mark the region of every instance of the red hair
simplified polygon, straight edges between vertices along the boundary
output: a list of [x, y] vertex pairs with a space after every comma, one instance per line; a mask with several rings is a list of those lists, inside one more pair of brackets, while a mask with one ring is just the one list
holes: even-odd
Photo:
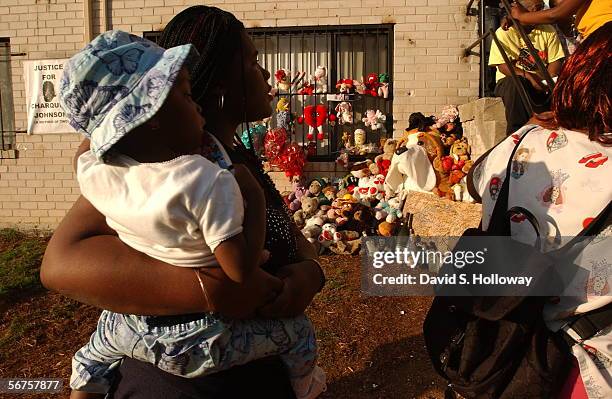
[[578, 130], [587, 130], [590, 140], [606, 145], [612, 145], [612, 103], [611, 99], [612, 91], [612, 22], [608, 22], [590, 35], [567, 60], [560, 75], [554, 90], [552, 100], [552, 111], [558, 124], [564, 128]]

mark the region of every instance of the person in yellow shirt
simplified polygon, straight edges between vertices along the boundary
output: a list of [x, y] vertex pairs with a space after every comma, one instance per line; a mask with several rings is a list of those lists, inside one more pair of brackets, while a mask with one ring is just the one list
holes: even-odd
[[541, 24], [566, 23], [575, 14], [575, 25], [584, 40], [594, 31], [612, 20], [612, 1], [608, 0], [557, 0], [551, 3], [551, 8], [546, 10], [540, 10], [531, 12], [517, 3], [513, 3], [511, 13], [513, 18], [523, 24]]
[[[509, 59], [511, 64], [506, 64], [499, 49], [494, 41], [492, 42], [488, 65], [497, 66], [495, 95], [502, 98], [505, 106], [507, 126], [507, 134], [511, 134], [520, 128], [530, 119], [531, 115], [521, 100], [518, 90], [511, 77], [511, 68], [516, 73], [521, 83], [531, 100], [535, 112], [548, 111], [548, 88], [544, 82], [544, 77], [538, 74], [535, 61], [529, 52], [525, 43], [514, 26], [506, 30], [500, 27], [495, 33]], [[539, 56], [547, 67], [548, 71], [552, 77], [558, 76], [561, 70], [564, 55], [561, 44], [553, 27], [549, 25], [525, 25], [521, 23], [529, 38], [538, 52]], [[521, 0], [521, 5], [530, 11], [537, 11], [542, 9], [544, 5], [543, 0]]]

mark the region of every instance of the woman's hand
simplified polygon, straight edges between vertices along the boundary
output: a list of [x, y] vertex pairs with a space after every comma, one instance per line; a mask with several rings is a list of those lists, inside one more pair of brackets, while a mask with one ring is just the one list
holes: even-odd
[[521, 19], [523, 15], [524, 14], [528, 12], [528, 10], [524, 8], [521, 4], [515, 2], [511, 4], [511, 14], [514, 19], [519, 22], [522, 22]]
[[323, 273], [316, 262], [310, 260], [306, 260], [301, 262], [288, 265], [281, 268], [277, 275], [283, 280], [284, 284], [283, 288], [279, 295], [270, 303], [262, 307], [258, 311], [258, 315], [267, 318], [282, 318], [293, 317], [303, 313], [319, 290], [324, 279]]

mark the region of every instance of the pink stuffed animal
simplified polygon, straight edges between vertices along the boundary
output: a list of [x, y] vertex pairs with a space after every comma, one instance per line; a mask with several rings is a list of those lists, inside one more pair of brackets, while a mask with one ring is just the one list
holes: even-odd
[[365, 123], [366, 127], [370, 127], [373, 131], [378, 130], [383, 128], [383, 124], [386, 120], [386, 115], [382, 114], [380, 110], [366, 110], [366, 116], [361, 120]]

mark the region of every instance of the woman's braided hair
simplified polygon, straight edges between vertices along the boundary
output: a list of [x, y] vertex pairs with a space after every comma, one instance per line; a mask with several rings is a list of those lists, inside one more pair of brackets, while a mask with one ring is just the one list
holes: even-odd
[[[245, 29], [243, 24], [234, 15], [218, 8], [201, 5], [190, 7], [177, 14], [168, 24], [163, 31], [158, 44], [165, 48], [169, 48], [188, 43], [194, 44], [200, 55], [192, 70], [191, 82], [194, 99], [205, 109], [206, 99], [210, 97], [214, 83], [220, 81], [229, 68], [237, 52], [242, 52], [242, 33]], [[249, 167], [261, 184], [271, 205], [277, 209], [286, 208], [283, 200], [270, 177], [264, 172], [260, 161], [253, 151], [246, 149], [240, 140], [235, 140], [236, 148], [233, 161], [242, 162]], [[240, 81], [245, 82], [244, 76]], [[248, 93], [244, 92], [245, 99]]]
[[190, 7], [177, 14], [168, 24], [163, 31], [158, 44], [165, 48], [169, 48], [188, 43], [192, 43], [201, 55], [193, 67], [191, 83], [195, 100], [202, 105], [203, 100], [210, 95], [209, 91], [213, 88], [213, 82], [218, 82], [227, 70], [241, 44], [241, 33], [244, 29], [244, 25], [232, 14], [215, 7], [199, 5]]

